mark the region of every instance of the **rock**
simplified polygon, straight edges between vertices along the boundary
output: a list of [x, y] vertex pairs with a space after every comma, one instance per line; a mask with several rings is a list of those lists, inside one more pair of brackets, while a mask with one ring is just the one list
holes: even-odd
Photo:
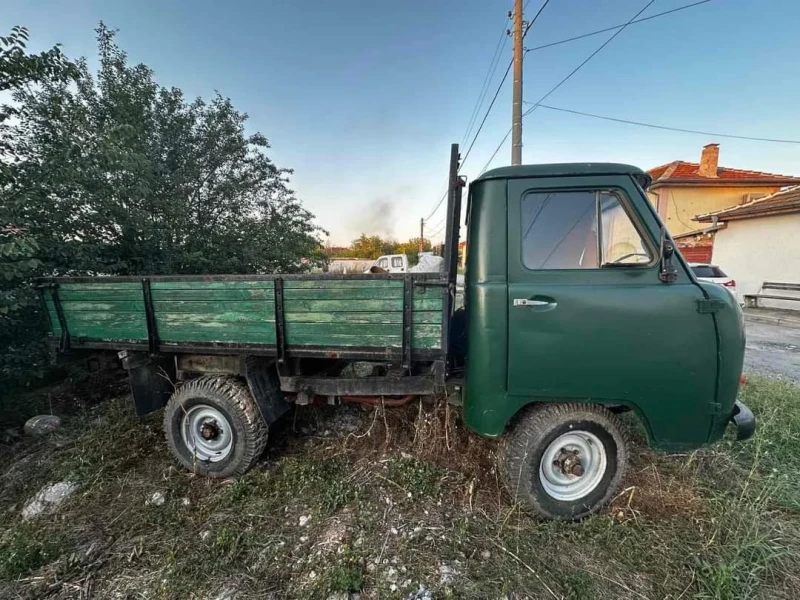
[[485, 550], [481, 553], [481, 557], [485, 560], [487, 560], [491, 557], [491, 553], [489, 550]]
[[388, 567], [384, 573], [384, 578], [387, 582], [392, 583], [396, 583], [398, 579], [398, 574], [397, 570], [393, 567]]
[[449, 586], [453, 584], [455, 580], [460, 574], [457, 569], [453, 566], [443, 564], [439, 566], [440, 580], [440, 585], [445, 586]]
[[191, 505], [191, 501], [188, 497], [184, 497], [183, 499], [182, 497], [181, 504], [184, 506], [189, 506]]
[[80, 487], [76, 482], [64, 481], [43, 487], [36, 495], [25, 504], [21, 512], [23, 520], [26, 520], [44, 514], [51, 514], [70, 496]]
[[25, 434], [33, 436], [39, 436], [47, 434], [60, 427], [61, 423], [60, 418], [54, 415], [39, 415], [31, 418], [25, 423], [24, 428]]
[[156, 491], [149, 496], [145, 502], [145, 506], [161, 506], [165, 504], [166, 500], [166, 495], [160, 491]]
[[299, 517], [299, 526], [301, 527], [305, 527], [311, 519], [311, 516], [306, 516], [304, 515]]
[[411, 592], [405, 596], [405, 600], [433, 600], [433, 596], [431, 591], [427, 589], [424, 585], [420, 584], [416, 592]]

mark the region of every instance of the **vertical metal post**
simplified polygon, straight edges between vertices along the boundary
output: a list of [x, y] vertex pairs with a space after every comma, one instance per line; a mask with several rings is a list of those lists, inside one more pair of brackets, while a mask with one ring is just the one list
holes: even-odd
[[143, 297], [146, 320], [146, 325], [148, 337], [148, 348], [151, 356], [157, 354], [159, 342], [152, 298], [152, 295], [149, 278], [143, 278], [142, 283]]
[[282, 367], [285, 361], [285, 331], [284, 308], [283, 279], [277, 276], [274, 280], [274, 288], [275, 308], [274, 312], [276, 329], [276, 343], [277, 355], [279, 367]]
[[449, 182], [446, 221], [446, 235], [443, 255], [444, 261], [444, 278], [446, 284], [443, 288], [442, 333], [441, 346], [443, 353], [447, 355], [449, 343], [449, 323], [452, 312], [455, 293], [455, 284], [457, 272], [457, 261], [459, 230], [461, 190], [462, 183], [458, 175], [460, 157], [458, 144], [452, 144], [450, 161]]
[[511, 165], [520, 165], [522, 148], [522, 105], [523, 65], [523, 0], [515, 0], [514, 21], [514, 41], [513, 72], [514, 76], [513, 85], [512, 114], [512, 146]]
[[52, 289], [52, 298], [54, 306], [61, 330], [61, 337], [59, 343], [59, 349], [62, 353], [70, 349], [70, 336], [68, 331], [66, 318], [64, 314], [63, 309], [58, 292], [58, 284], [53, 284]]
[[420, 237], [419, 241], [418, 248], [419, 253], [422, 253], [424, 249], [424, 220], [422, 217], [420, 220]]
[[414, 282], [413, 278], [409, 273], [404, 278], [403, 315], [402, 348], [402, 368], [409, 369], [411, 365], [411, 360], [413, 336], [412, 328], [413, 326], [413, 300]]

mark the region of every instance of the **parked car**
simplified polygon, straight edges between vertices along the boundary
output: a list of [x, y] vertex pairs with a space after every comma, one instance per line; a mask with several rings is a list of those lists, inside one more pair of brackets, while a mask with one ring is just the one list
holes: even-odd
[[736, 285], [736, 281], [730, 277], [717, 266], [705, 263], [690, 263], [689, 265], [695, 275], [700, 280], [715, 283], [721, 285], [731, 292], [735, 298], [737, 298]]
[[400, 273], [406, 273], [408, 270], [408, 260], [406, 254], [397, 254], [391, 255], [380, 256], [369, 269], [364, 271], [365, 273], [376, 272], [371, 269], [376, 268], [381, 270], [377, 272]]

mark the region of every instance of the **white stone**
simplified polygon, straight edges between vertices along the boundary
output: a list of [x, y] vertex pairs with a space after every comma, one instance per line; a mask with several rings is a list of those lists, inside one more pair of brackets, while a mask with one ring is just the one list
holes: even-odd
[[145, 506], [161, 506], [165, 504], [166, 500], [166, 495], [160, 491], [156, 491], [149, 496], [145, 502]]
[[487, 560], [491, 557], [491, 553], [489, 550], [485, 550], [481, 553], [481, 557], [485, 560]]
[[60, 427], [61, 423], [60, 418], [54, 415], [38, 415], [29, 419], [24, 425], [24, 430], [25, 434], [33, 436], [39, 436], [44, 435]]
[[26, 520], [44, 514], [51, 514], [70, 496], [80, 487], [76, 482], [65, 481], [48, 485], [44, 487], [31, 499], [25, 504], [21, 512], [23, 520]]
[[311, 519], [311, 516], [306, 516], [304, 515], [299, 517], [299, 526], [301, 527], [305, 527]]
[[189, 506], [191, 505], [191, 501], [188, 497], [184, 497], [181, 502], [183, 506]]

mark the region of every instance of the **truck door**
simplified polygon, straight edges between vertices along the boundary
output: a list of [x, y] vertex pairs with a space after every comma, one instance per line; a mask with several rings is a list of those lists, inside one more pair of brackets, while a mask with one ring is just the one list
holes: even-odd
[[507, 388], [509, 395], [551, 400], [573, 399], [630, 405], [641, 413], [660, 446], [670, 447], [670, 438], [706, 440], [713, 420], [717, 366], [717, 339], [713, 315], [697, 311], [705, 295], [678, 261], [678, 281], [664, 284], [659, 278], [658, 221], [638, 187], [626, 176], [593, 176], [587, 177], [520, 179], [508, 181], [508, 361]]

